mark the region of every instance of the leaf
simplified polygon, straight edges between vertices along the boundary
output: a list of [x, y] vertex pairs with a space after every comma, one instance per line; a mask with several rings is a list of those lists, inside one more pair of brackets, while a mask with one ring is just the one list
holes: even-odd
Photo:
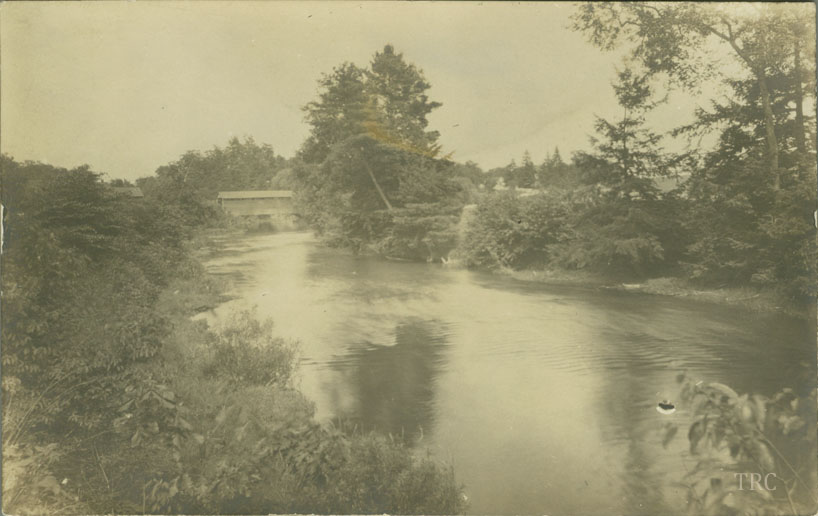
[[783, 415], [779, 417], [779, 421], [782, 425], [782, 432], [784, 435], [788, 435], [792, 432], [798, 430], [804, 426], [804, 421], [798, 416], [787, 416]]
[[723, 489], [720, 483], [716, 484], [712, 484], [712, 480], [721, 480], [719, 479], [711, 479], [711, 487], [706, 491], [704, 501], [705, 514], [708, 516], [721, 516], [725, 514], [723, 503], [724, 499], [730, 492]]
[[766, 401], [764, 397], [759, 395], [754, 395], [753, 398], [757, 427], [763, 431], [765, 426], [766, 418]]
[[755, 418], [753, 408], [755, 406], [745, 403], [741, 403], [739, 413], [741, 420], [747, 423], [754, 422]]
[[225, 421], [227, 416], [228, 410], [227, 406], [223, 406], [215, 418], [215, 421], [217, 425], [221, 425]]
[[193, 433], [192, 436], [192, 437], [199, 445], [204, 444], [205, 438], [203, 435], [197, 433]]
[[668, 445], [676, 435], [678, 431], [678, 426], [673, 424], [668, 424], [665, 428], [664, 436], [662, 442], [662, 446], [666, 449]]
[[739, 396], [734, 390], [727, 386], [723, 384], [717, 382], [708, 383], [710, 387], [726, 395], [731, 399], [735, 400], [739, 398]]
[[691, 410], [694, 414], [698, 414], [702, 409], [706, 407], [709, 402], [707, 396], [699, 392], [694, 395], [691, 404]]
[[705, 434], [706, 430], [706, 424], [705, 420], [699, 420], [694, 423], [690, 428], [688, 435], [688, 437], [690, 444], [690, 452], [695, 454], [697, 446], [700, 441]]
[[38, 487], [49, 490], [52, 494], [57, 495], [61, 489], [59, 483], [56, 478], [51, 475], [47, 475], [39, 480], [36, 484]]
[[193, 429], [192, 425], [185, 420], [184, 418], [180, 417], [178, 417], [177, 422], [178, 425], [183, 429], [187, 431], [192, 431]]
[[249, 425], [249, 421], [248, 421], [238, 428], [235, 433], [235, 437], [236, 441], [242, 441], [246, 433], [248, 425]]
[[775, 471], [775, 461], [767, 445], [764, 443], [758, 442], [758, 460], [763, 467], [768, 471]]

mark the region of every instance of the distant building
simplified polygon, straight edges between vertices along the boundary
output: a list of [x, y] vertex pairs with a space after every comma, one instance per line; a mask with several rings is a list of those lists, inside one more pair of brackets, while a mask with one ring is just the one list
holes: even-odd
[[658, 177], [654, 178], [654, 183], [659, 190], [660, 190], [662, 194], [665, 194], [680, 187], [688, 177], [676, 176], [670, 176], [668, 177]]
[[517, 196], [522, 197], [526, 197], [539, 194], [543, 192], [543, 190], [534, 188], [530, 188], [514, 187], [509, 188], [505, 183], [501, 177], [493, 188], [494, 191], [512, 191], [516, 192]]
[[110, 187], [113, 192], [119, 195], [136, 198], [143, 198], [144, 195], [140, 188], [135, 186], [114, 186]]
[[258, 191], [233, 191], [219, 192], [217, 199], [220, 207], [226, 212], [233, 216], [254, 217], [270, 220], [278, 225], [292, 225], [295, 219], [292, 200], [293, 192], [288, 190], [260, 190]]

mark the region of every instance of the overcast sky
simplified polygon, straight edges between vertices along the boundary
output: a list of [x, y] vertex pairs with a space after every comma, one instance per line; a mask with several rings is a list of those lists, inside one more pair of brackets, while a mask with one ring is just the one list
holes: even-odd
[[[567, 3], [499, 4], [495, 3], [263, 2], [5, 2], [0, 5], [1, 98], [0, 149], [18, 160], [36, 160], [69, 167], [86, 163], [110, 176], [132, 179], [147, 175], [189, 150], [223, 146], [231, 136], [252, 136], [290, 158], [309, 132], [299, 108], [315, 97], [317, 78], [345, 60], [364, 66], [388, 42], [423, 71], [431, 85], [430, 98], [444, 104], [430, 116], [431, 128], [439, 130], [444, 149], [460, 161], [473, 160], [486, 169], [505, 164], [528, 149], [537, 163], [557, 145], [565, 159], [575, 150], [587, 148], [595, 114], [608, 117], [620, 114], [610, 87], [620, 57], [600, 52], [567, 26], [574, 7]], [[688, 119], [697, 99], [678, 95], [656, 115], [660, 129]]]

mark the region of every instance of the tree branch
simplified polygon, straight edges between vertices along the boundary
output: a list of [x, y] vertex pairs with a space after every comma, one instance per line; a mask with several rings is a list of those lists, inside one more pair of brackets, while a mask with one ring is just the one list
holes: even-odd
[[388, 210], [391, 211], [393, 208], [391, 204], [382, 189], [375, 177], [367, 161], [365, 159], [363, 162], [366, 169], [369, 175], [381, 198], [385, 204]]

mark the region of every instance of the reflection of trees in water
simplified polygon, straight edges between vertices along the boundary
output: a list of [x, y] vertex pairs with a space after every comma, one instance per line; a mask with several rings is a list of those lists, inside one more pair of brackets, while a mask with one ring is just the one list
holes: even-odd
[[[646, 412], [654, 410], [646, 396], [656, 390], [650, 385], [656, 378], [656, 367], [638, 353], [640, 336], [632, 335], [630, 345], [612, 346], [599, 346], [599, 354], [614, 353], [616, 366], [601, 369], [603, 386], [598, 404], [600, 408], [600, 428], [608, 443], [624, 443], [620, 478], [621, 486], [622, 514], [634, 515], [677, 514], [681, 508], [672, 509], [665, 498], [663, 488], [667, 478], [659, 464], [661, 457], [656, 456], [665, 450], [655, 444], [655, 433], [659, 423], [646, 416]], [[608, 357], [600, 356], [599, 360], [607, 362]], [[610, 435], [613, 428], [616, 435]]]
[[[811, 389], [815, 382], [814, 344], [807, 345], [816, 333], [813, 324], [773, 315], [748, 317], [736, 309], [705, 305], [672, 305], [665, 299], [649, 305], [639, 296], [603, 296], [599, 316], [610, 330], [610, 342], [596, 342], [594, 359], [603, 366], [597, 369], [602, 386], [597, 404], [600, 408], [598, 422], [605, 439], [620, 450], [621, 465], [622, 512], [626, 514], [675, 514], [683, 511], [684, 491], [671, 485], [687, 472], [678, 450], [687, 447], [688, 426], [681, 425], [672, 445], [666, 451], [658, 442], [658, 431], [664, 421], [655, 411], [656, 393], [668, 387], [668, 380], [684, 369], [697, 378], [725, 383], [742, 393], [771, 395], [787, 385], [803, 395], [805, 386]], [[667, 364], [665, 357], [678, 352], [679, 365]], [[814, 447], [802, 455], [809, 457], [814, 471]], [[668, 345], [668, 353], [662, 353], [661, 345]], [[679, 339], [680, 347], [675, 349], [675, 339]], [[666, 394], [673, 398], [674, 390]]]
[[[622, 475], [624, 504], [623, 513], [631, 515], [642, 515], [671, 514], [676, 513], [668, 507], [663, 495], [664, 472], [656, 470], [657, 454], [661, 449], [650, 443], [654, 442], [652, 432], [656, 427], [641, 422], [645, 410], [650, 409], [643, 403], [634, 403], [645, 389], [644, 380], [650, 377], [637, 366], [625, 375], [626, 379], [615, 382], [617, 386], [607, 391], [613, 396], [608, 403], [621, 403], [621, 411], [616, 416], [619, 421], [627, 422], [624, 426], [627, 447], [624, 459], [624, 470]], [[628, 365], [636, 362], [627, 360]]]
[[349, 413], [342, 414], [340, 418], [359, 424], [365, 431], [372, 430], [399, 436], [403, 435], [410, 442], [415, 441], [424, 432], [430, 431], [434, 421], [434, 411], [435, 381], [438, 374], [447, 337], [441, 323], [430, 321], [405, 321], [395, 327], [395, 343], [391, 346], [369, 346], [346, 355], [344, 362], [335, 365], [348, 380], [342, 388], [350, 389], [356, 401], [355, 408]]

